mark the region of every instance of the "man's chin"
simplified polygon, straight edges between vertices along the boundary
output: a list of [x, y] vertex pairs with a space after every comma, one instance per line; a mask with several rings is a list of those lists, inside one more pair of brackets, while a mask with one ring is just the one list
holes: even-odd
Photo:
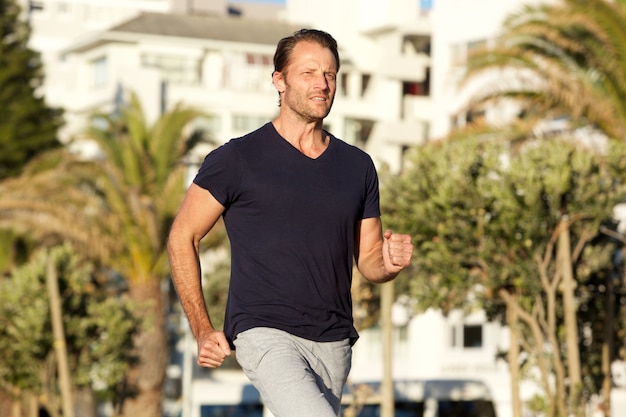
[[309, 122], [318, 122], [324, 120], [327, 116], [329, 114], [330, 110], [322, 112], [312, 112], [305, 116], [304, 118]]
[[332, 104], [331, 106], [324, 110], [319, 112], [319, 118], [322, 119], [326, 118], [330, 112], [331, 110]]

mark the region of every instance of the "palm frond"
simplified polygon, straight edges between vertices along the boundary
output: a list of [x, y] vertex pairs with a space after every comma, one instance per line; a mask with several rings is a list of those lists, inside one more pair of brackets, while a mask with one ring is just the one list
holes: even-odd
[[564, 5], [549, 5], [527, 6], [508, 17], [495, 47], [478, 50], [469, 56], [466, 76], [462, 81], [463, 87], [483, 74], [498, 75], [498, 81], [489, 83], [480, 93], [474, 96], [472, 104], [490, 101], [502, 97], [519, 99], [527, 111], [533, 106], [549, 113], [566, 115], [573, 119], [582, 120], [596, 126], [612, 137], [626, 139], [626, 40], [626, 12], [622, 6], [603, 0], [580, 1], [567, 0]]

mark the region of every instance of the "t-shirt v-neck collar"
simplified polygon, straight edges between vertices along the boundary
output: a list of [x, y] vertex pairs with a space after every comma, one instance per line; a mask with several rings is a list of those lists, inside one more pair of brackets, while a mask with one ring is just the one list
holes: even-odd
[[312, 161], [318, 161], [323, 159], [330, 149], [334, 140], [333, 135], [326, 131], [323, 131], [328, 138], [328, 146], [324, 150], [318, 157], [314, 158], [308, 156], [302, 152], [294, 146], [277, 131], [272, 122], [268, 122], [269, 128], [273, 133], [276, 139], [283, 143], [283, 146], [288, 146], [291, 150], [302, 158]]

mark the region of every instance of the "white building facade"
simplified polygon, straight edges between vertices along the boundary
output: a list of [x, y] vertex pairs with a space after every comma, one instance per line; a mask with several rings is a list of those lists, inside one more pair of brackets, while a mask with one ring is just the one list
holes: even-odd
[[[65, 108], [67, 124], [62, 132], [63, 140], [74, 138], [86, 127], [87, 116], [94, 110], [112, 108], [119, 104], [121, 92], [136, 91], [151, 121], [178, 103], [202, 109], [208, 116], [206, 123], [217, 142], [222, 142], [246, 132], [273, 117], [277, 111], [276, 93], [271, 83], [272, 57], [276, 42], [300, 27], [318, 27], [333, 33], [341, 44], [342, 66], [335, 106], [326, 121], [328, 129], [340, 138], [363, 147], [373, 155], [377, 163], [389, 165], [393, 171], [399, 171], [403, 149], [426, 141], [429, 134], [429, 104], [430, 31], [427, 15], [412, 7], [407, 11], [395, 0], [383, 12], [388, 17], [371, 23], [357, 0], [334, 4], [341, 7], [334, 24], [327, 22], [324, 1], [288, 3], [285, 10], [275, 12], [273, 20], [259, 19], [256, 9], [252, 18], [234, 13], [239, 6], [229, 6], [223, 1], [203, 2], [214, 7], [175, 8], [182, 1], [152, 0], [134, 1], [42, 0], [28, 13], [33, 27], [32, 46], [42, 52], [46, 70], [45, 93], [49, 104]], [[350, 14], [355, 10], [362, 10], [361, 27], [353, 28]], [[398, 15], [406, 16], [401, 26], [394, 26], [393, 18]]]

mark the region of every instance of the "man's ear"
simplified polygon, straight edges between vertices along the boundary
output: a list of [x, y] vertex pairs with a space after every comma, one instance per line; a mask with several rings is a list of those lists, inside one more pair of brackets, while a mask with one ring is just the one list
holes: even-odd
[[274, 71], [272, 74], [272, 80], [275, 87], [279, 93], [283, 93], [285, 90], [285, 86], [284, 75], [283, 73], [278, 71]]

